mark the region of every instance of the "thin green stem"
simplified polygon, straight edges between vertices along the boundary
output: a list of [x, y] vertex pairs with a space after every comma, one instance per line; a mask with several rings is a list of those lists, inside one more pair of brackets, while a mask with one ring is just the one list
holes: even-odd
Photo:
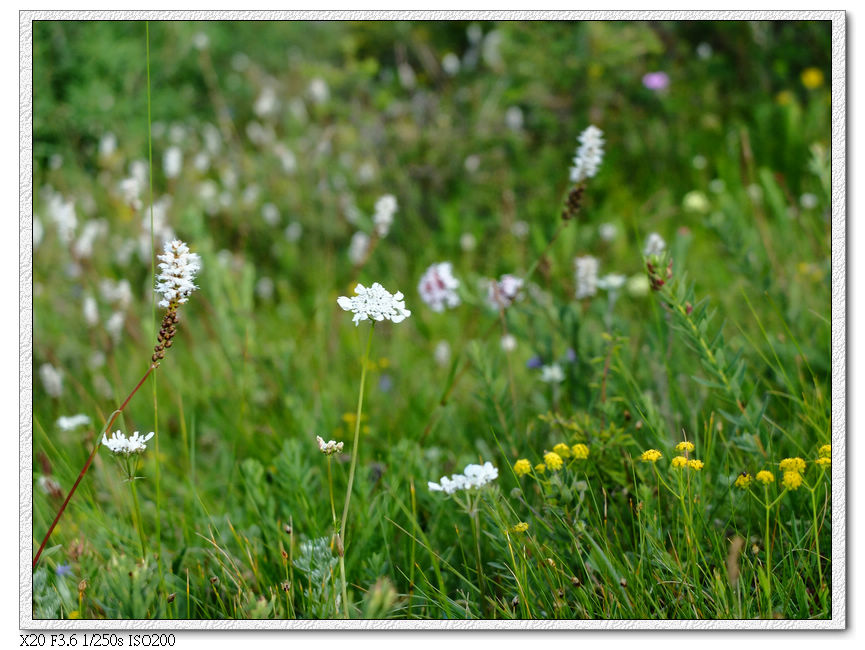
[[339, 534], [339, 558], [342, 582], [342, 594], [345, 616], [350, 619], [347, 597], [347, 584], [344, 560], [346, 541], [346, 528], [352, 491], [358, 456], [359, 438], [366, 376], [374, 328], [374, 323], [370, 326], [365, 354], [362, 360], [362, 367], [356, 414], [354, 435], [349, 476]]
[[132, 493], [134, 509], [134, 520], [135, 526], [138, 532], [141, 549], [141, 555], [143, 560], [146, 560], [147, 555], [146, 548], [146, 543], [144, 534], [139, 501], [137, 494], [137, 489], [135, 485], [135, 478], [134, 476], [129, 479], [130, 488]]

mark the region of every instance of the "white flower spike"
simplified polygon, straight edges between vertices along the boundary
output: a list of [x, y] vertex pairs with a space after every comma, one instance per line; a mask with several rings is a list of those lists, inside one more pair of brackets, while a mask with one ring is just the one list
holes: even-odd
[[187, 245], [179, 240], [174, 240], [165, 244], [164, 253], [158, 256], [161, 271], [157, 277], [156, 292], [161, 295], [162, 299], [159, 303], [160, 307], [168, 308], [172, 304], [181, 304], [187, 302], [189, 295], [198, 288], [193, 281], [201, 266], [200, 257], [194, 253], [190, 253]]
[[361, 320], [367, 320], [378, 321], [389, 320], [395, 323], [401, 322], [411, 315], [411, 311], [406, 308], [402, 292], [391, 294], [380, 283], [374, 283], [371, 287], [367, 288], [360, 284], [355, 287], [355, 296], [350, 298], [345, 296], [338, 297], [337, 303], [344, 311], [350, 311], [354, 313], [353, 321], [358, 327]]
[[573, 160], [574, 165], [571, 169], [570, 179], [572, 183], [578, 183], [595, 176], [603, 159], [604, 151], [603, 132], [593, 125], [591, 125], [582, 132], [578, 138], [580, 145]]

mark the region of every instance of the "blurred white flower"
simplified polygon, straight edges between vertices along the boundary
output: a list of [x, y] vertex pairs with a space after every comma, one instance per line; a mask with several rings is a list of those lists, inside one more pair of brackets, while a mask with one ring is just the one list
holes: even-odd
[[710, 58], [713, 52], [711, 45], [705, 42], [701, 42], [696, 48], [696, 52], [698, 57], [703, 60]]
[[140, 198], [142, 187], [138, 179], [134, 176], [130, 176], [120, 181], [118, 185], [118, 190], [125, 203], [136, 210], [142, 208], [142, 202]]
[[694, 212], [705, 213], [710, 210], [711, 206], [705, 194], [698, 190], [694, 190], [687, 193], [683, 198], [683, 209]]
[[442, 59], [442, 67], [446, 74], [450, 76], [454, 76], [459, 72], [460, 66], [460, 61], [458, 56], [452, 52], [447, 52]]
[[395, 323], [400, 323], [411, 315], [411, 311], [405, 308], [404, 295], [400, 292], [391, 295], [380, 283], [374, 283], [371, 287], [367, 288], [360, 284], [355, 287], [355, 296], [350, 298], [345, 296], [338, 297], [337, 303], [344, 311], [350, 311], [354, 313], [353, 321], [358, 327], [361, 320], [367, 320], [378, 321], [389, 320]]
[[198, 288], [193, 281], [197, 273], [201, 268], [201, 260], [197, 254], [189, 252], [188, 246], [180, 240], [165, 243], [164, 253], [158, 256], [161, 271], [157, 277], [156, 292], [162, 295], [162, 300], [158, 303], [162, 307], [168, 307], [172, 304], [181, 304], [187, 302], [189, 295]]
[[301, 223], [296, 221], [292, 221], [285, 229], [284, 234], [287, 240], [291, 242], [295, 242], [299, 240], [302, 235], [303, 231], [303, 227]]
[[99, 322], [99, 318], [97, 301], [89, 294], [83, 298], [82, 308], [84, 320], [87, 325], [94, 326]]
[[410, 90], [414, 88], [416, 84], [416, 79], [414, 71], [408, 63], [402, 62], [398, 67], [398, 74], [400, 82], [403, 88]]
[[561, 383], [565, 378], [564, 373], [560, 365], [556, 363], [548, 365], [544, 365], [541, 370], [541, 381], [548, 383]]
[[98, 149], [100, 157], [105, 158], [111, 157], [115, 153], [117, 146], [117, 138], [113, 133], [109, 132], [104, 134], [100, 139]]
[[119, 305], [123, 310], [131, 303], [132, 297], [131, 286], [128, 280], [124, 279], [116, 281], [107, 278], [100, 281], [100, 293], [104, 299], [108, 302]]
[[128, 456], [132, 454], [139, 454], [146, 450], [146, 443], [154, 436], [154, 432], [151, 432], [145, 436], [141, 436], [137, 430], [132, 436], [128, 437], [119, 430], [112, 434], [110, 439], [103, 433], [102, 444], [115, 454]]
[[500, 47], [503, 39], [502, 34], [499, 30], [494, 29], [485, 36], [482, 46], [482, 57], [485, 63], [492, 68], [498, 70], [502, 68], [504, 64], [500, 51]]
[[477, 242], [475, 236], [471, 233], [463, 233], [460, 238], [460, 243], [461, 249], [465, 252], [470, 252], [475, 250]]
[[170, 126], [169, 133], [169, 140], [174, 144], [179, 144], [186, 140], [188, 132], [187, 127], [182, 124], [174, 123]]
[[519, 106], [511, 106], [506, 110], [505, 119], [506, 126], [513, 131], [518, 131], [522, 129], [524, 121], [523, 112]]
[[119, 311], [113, 312], [105, 324], [105, 329], [115, 343], [119, 341], [125, 321], [124, 313]]
[[261, 91], [254, 104], [253, 109], [256, 115], [262, 118], [270, 116], [276, 113], [279, 107], [278, 97], [275, 89], [271, 86], [264, 86]]
[[465, 158], [464, 167], [467, 172], [471, 174], [475, 173], [479, 168], [481, 163], [481, 159], [479, 155], [475, 154], [471, 154]]
[[603, 159], [604, 149], [603, 132], [593, 125], [591, 125], [582, 132], [578, 138], [580, 144], [574, 157], [570, 175], [571, 183], [578, 183], [595, 176]]
[[204, 50], [208, 48], [209, 43], [209, 39], [207, 35], [203, 32], [197, 32], [193, 37], [192, 42], [194, 47], [199, 50]]
[[428, 482], [428, 488], [432, 491], [442, 491], [449, 495], [461, 490], [466, 490], [480, 488], [498, 478], [498, 470], [488, 460], [484, 465], [470, 464], [465, 467], [463, 474], [455, 474], [450, 477], [441, 477], [440, 483]]
[[255, 293], [261, 298], [265, 300], [269, 300], [273, 297], [275, 285], [272, 279], [265, 276], [258, 280], [255, 286]]
[[616, 238], [618, 231], [617, 227], [611, 223], [604, 223], [599, 226], [599, 235], [602, 240], [607, 242], [611, 242]]
[[182, 151], [179, 147], [173, 146], [165, 151], [163, 158], [163, 168], [166, 177], [170, 179], [177, 178], [181, 172], [183, 159]]
[[52, 477], [43, 475], [38, 478], [37, 482], [40, 489], [45, 493], [51, 495], [56, 495], [61, 499], [63, 495], [62, 488], [58, 482]]
[[805, 193], [800, 196], [800, 204], [803, 209], [810, 210], [816, 208], [818, 204], [818, 199], [816, 195], [812, 193]]
[[436, 345], [434, 352], [434, 359], [439, 366], [446, 366], [450, 360], [451, 350], [449, 343], [445, 340], [441, 340]]
[[508, 274], [502, 275], [499, 281], [491, 280], [485, 281], [487, 288], [487, 303], [494, 309], [500, 309], [508, 307], [515, 301], [522, 298], [522, 290], [524, 282], [521, 278]]
[[63, 378], [62, 373], [49, 363], [45, 363], [39, 368], [39, 373], [46, 392], [50, 397], [59, 397], [62, 393], [63, 386], [62, 385]]
[[41, 242], [44, 235], [44, 229], [41, 221], [35, 214], [33, 217], [32, 229], [32, 233], [33, 243], [34, 249], [38, 247]]
[[460, 285], [459, 281], [453, 275], [451, 262], [442, 262], [430, 266], [420, 279], [418, 290], [423, 300], [434, 312], [441, 312], [448, 308], [452, 308], [460, 305], [460, 298], [456, 290]]
[[611, 292], [615, 292], [621, 289], [625, 284], [627, 279], [626, 276], [619, 274], [608, 274], [597, 280], [597, 288]]
[[629, 295], [637, 298], [644, 297], [648, 294], [650, 287], [650, 283], [648, 278], [644, 272], [630, 277], [627, 282], [626, 289]]
[[644, 248], [643, 254], [646, 258], [655, 255], [662, 255], [666, 247], [666, 242], [658, 233], [652, 232], [647, 238]]
[[58, 234], [62, 243], [69, 244], [72, 240], [77, 224], [77, 219], [74, 200], [66, 200], [61, 195], [51, 192], [48, 197], [46, 208], [46, 212], [49, 218], [53, 221], [57, 228]]
[[599, 264], [597, 259], [591, 256], [581, 256], [574, 259], [575, 270], [576, 292], [576, 299], [581, 299], [595, 295], [597, 291], [598, 273]]
[[261, 214], [264, 221], [271, 226], [276, 226], [280, 220], [280, 214], [278, 208], [272, 203], [265, 203], [262, 207]]
[[89, 424], [90, 418], [84, 414], [78, 414], [71, 416], [61, 416], [56, 423], [59, 428], [64, 431], [70, 431], [82, 426]]
[[193, 165], [195, 169], [199, 172], [203, 173], [209, 170], [211, 162], [210, 157], [207, 153], [202, 151], [196, 154], [193, 160]]
[[694, 156], [692, 160], [692, 166], [698, 170], [702, 170], [706, 168], [708, 162], [705, 156], [699, 154]]
[[513, 223], [511, 227], [511, 231], [513, 235], [519, 239], [524, 239], [529, 233], [529, 225], [526, 221], [518, 220]]
[[361, 264], [366, 258], [370, 243], [370, 237], [365, 233], [361, 231], [356, 231], [352, 237], [349, 247], [348, 255], [351, 262], [355, 265]]
[[337, 442], [333, 440], [326, 442], [319, 436], [315, 436], [320, 450], [320, 452], [328, 456], [342, 452], [344, 446], [344, 442]]
[[746, 189], [749, 197], [754, 203], [758, 203], [762, 201], [763, 195], [763, 191], [760, 185], [756, 184], [750, 184]]
[[708, 186], [710, 191], [716, 194], [719, 194], [723, 192], [725, 188], [725, 184], [723, 180], [719, 178], [715, 178], [709, 182]]
[[288, 174], [293, 174], [297, 168], [297, 160], [295, 154], [282, 143], [277, 143], [273, 148], [274, 153], [280, 161], [280, 163], [284, 171]]
[[329, 89], [327, 84], [322, 78], [313, 78], [308, 87], [308, 93], [313, 102], [318, 104], [322, 104], [328, 101], [329, 97]]
[[387, 194], [380, 197], [376, 202], [374, 210], [373, 221], [376, 231], [379, 237], [386, 237], [394, 220], [394, 215], [398, 208], [397, 200], [392, 194]]
[[88, 259], [93, 253], [94, 243], [97, 237], [104, 236], [108, 231], [108, 224], [104, 219], [89, 220], [84, 226], [81, 233], [73, 246], [73, 251], [76, 257], [80, 259]]
[[515, 336], [511, 334], [506, 334], [501, 337], [500, 344], [502, 349], [506, 352], [510, 352], [516, 349], [517, 345], [517, 340]]

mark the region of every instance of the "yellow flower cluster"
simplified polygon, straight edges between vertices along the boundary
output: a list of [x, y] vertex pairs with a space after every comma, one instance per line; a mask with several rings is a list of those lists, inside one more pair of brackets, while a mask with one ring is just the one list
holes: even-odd
[[742, 472], [736, 479], [734, 485], [739, 488], [743, 490], [748, 488], [752, 482], [752, 478], [750, 474], [746, 472]]
[[579, 460], [583, 460], [588, 458], [589, 454], [589, 448], [586, 444], [578, 443], [571, 448], [571, 452], [574, 458]]
[[819, 466], [827, 466], [831, 465], [831, 458], [829, 457], [821, 457], [817, 459], [816, 458], [815, 463]]
[[801, 458], [797, 457], [783, 459], [779, 464], [779, 467], [782, 472], [786, 472], [790, 471], [798, 473], [804, 472], [806, 465], [805, 461]]
[[824, 79], [824, 74], [820, 69], [813, 67], [808, 67], [801, 74], [801, 80], [803, 85], [810, 90], [816, 89], [823, 85]]
[[532, 468], [531, 463], [526, 459], [520, 459], [516, 461], [513, 467], [515, 474], [519, 477], [526, 475], [530, 473]]
[[798, 489], [802, 485], [803, 479], [800, 473], [795, 471], [785, 471], [783, 475], [782, 484], [785, 488], [792, 491]]
[[689, 468], [694, 470], [699, 471], [703, 469], [704, 465], [703, 461], [697, 459], [693, 459], [688, 461]]
[[678, 452], [682, 453], [687, 452], [692, 452], [695, 450], [695, 446], [692, 442], [684, 441], [677, 444], [675, 448]]
[[819, 447], [818, 453], [820, 457], [831, 457], [831, 444], [827, 444]]
[[662, 456], [661, 452], [655, 449], [650, 449], [643, 452], [640, 457], [641, 461], [654, 463], [663, 457]]
[[682, 469], [688, 465], [688, 459], [684, 456], [677, 456], [672, 459], [671, 463], [671, 467], [675, 469]]
[[520, 522], [510, 528], [510, 532], [517, 533], [522, 533], [526, 531], [529, 527], [528, 523], [524, 522]]
[[756, 475], [756, 480], [766, 485], [775, 481], [774, 473], [766, 470], [760, 470]]
[[571, 455], [571, 448], [566, 444], [562, 443], [558, 443], [553, 447], [553, 451], [563, 459], [569, 458]]
[[544, 463], [540, 463], [534, 466], [536, 467], [534, 468], [537, 473], [544, 473], [546, 470], [546, 466]]
[[561, 469], [564, 463], [562, 457], [555, 451], [544, 453], [544, 462], [547, 467], [552, 471], [557, 471]]

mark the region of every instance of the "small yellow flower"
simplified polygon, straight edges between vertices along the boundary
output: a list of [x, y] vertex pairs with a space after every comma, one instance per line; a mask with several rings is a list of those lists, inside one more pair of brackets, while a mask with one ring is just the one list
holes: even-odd
[[756, 474], [756, 480], [762, 483], [767, 485], [775, 481], [775, 478], [772, 472], [766, 470], [762, 470]]
[[688, 461], [688, 467], [696, 471], [699, 471], [703, 469], [704, 465], [703, 461], [697, 459], [693, 459]]
[[831, 458], [829, 457], [822, 457], [815, 460], [815, 463], [820, 466], [827, 466], [831, 465]]
[[831, 444], [827, 444], [820, 447], [818, 451], [820, 457], [827, 457], [827, 458], [831, 456]]
[[576, 459], [587, 459], [589, 455], [589, 448], [586, 444], [578, 443], [571, 448], [571, 452]]
[[531, 472], [531, 466], [530, 462], [526, 459], [518, 459], [514, 465], [514, 471], [517, 476], [523, 476]]
[[544, 463], [540, 463], [536, 465], [535, 465], [534, 469], [537, 473], [541, 474], [545, 473], [546, 469], [546, 465]]
[[378, 360], [378, 367], [382, 369], [388, 368], [390, 364], [389, 360], [387, 357], [383, 357]]
[[561, 457], [555, 452], [548, 452], [544, 454], [544, 461], [548, 468], [552, 471], [557, 471], [561, 469], [563, 465], [563, 461]]
[[526, 531], [529, 527], [528, 523], [524, 522], [519, 522], [510, 529], [511, 532], [516, 533], [522, 533]]
[[789, 90], [783, 90], [776, 94], [775, 100], [779, 105], [783, 106], [791, 104], [794, 98], [793, 93]]
[[562, 443], [558, 443], [553, 447], [553, 451], [557, 454], [563, 459], [571, 457], [571, 451], [570, 447], [566, 444]]
[[640, 459], [644, 462], [649, 462], [654, 463], [658, 461], [662, 456], [661, 452], [655, 449], [650, 449], [645, 451], [641, 454]]
[[692, 442], [684, 441], [677, 444], [675, 448], [679, 453], [686, 452], [692, 452], [695, 450], [695, 446]]
[[785, 471], [783, 477], [782, 483], [785, 488], [792, 491], [798, 489], [801, 485], [803, 481], [801, 474], [795, 471]]
[[751, 475], [746, 472], [742, 472], [736, 479], [734, 483], [735, 486], [741, 489], [746, 489], [750, 486], [752, 479]]
[[677, 456], [672, 459], [671, 463], [671, 467], [675, 469], [680, 469], [686, 467], [688, 463], [688, 459], [684, 456]]
[[779, 463], [779, 467], [782, 472], [793, 472], [800, 473], [804, 471], [806, 467], [806, 464], [804, 460], [798, 457], [786, 458]]
[[74, 610], [70, 612], [69, 613], [69, 619], [71, 619], [76, 620], [81, 618], [80, 612], [78, 610]]
[[801, 72], [801, 81], [805, 87], [811, 90], [815, 89], [823, 85], [824, 79], [824, 73], [819, 69], [814, 67], [810, 67]]

